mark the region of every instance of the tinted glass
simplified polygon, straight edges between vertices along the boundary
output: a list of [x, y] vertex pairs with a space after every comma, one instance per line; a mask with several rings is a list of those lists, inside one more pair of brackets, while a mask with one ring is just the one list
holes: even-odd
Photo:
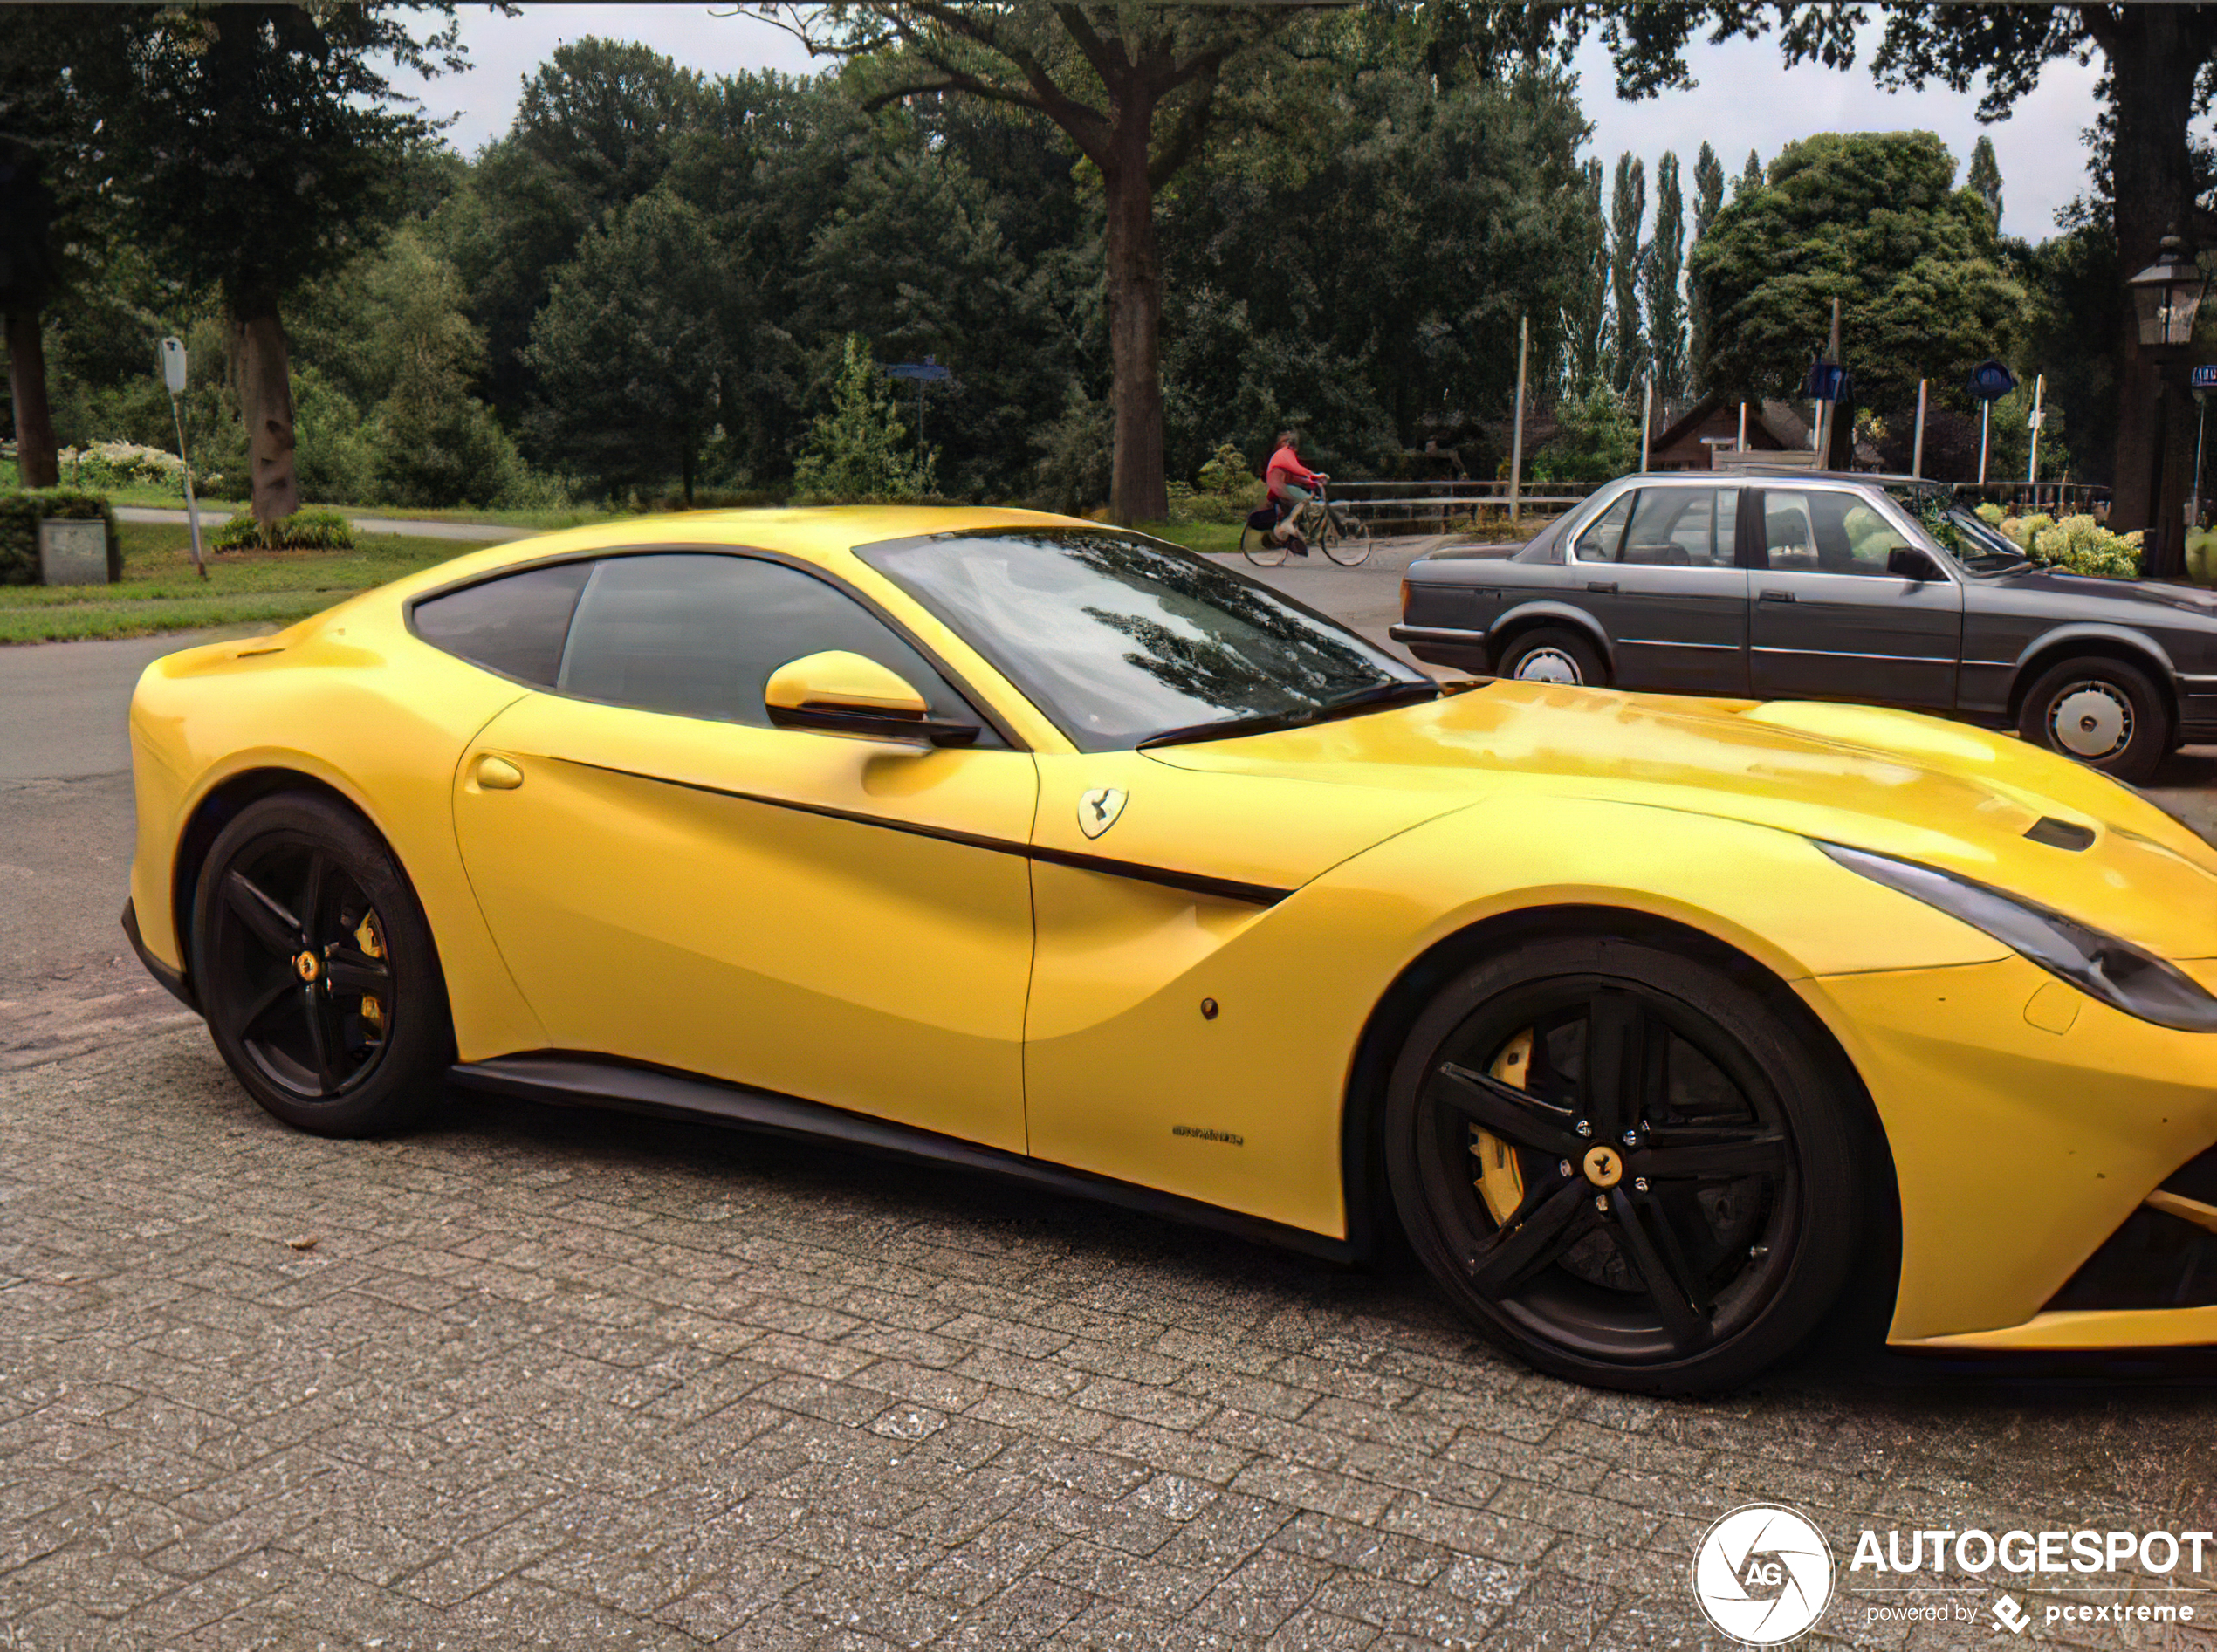
[[857, 553], [907, 590], [988, 658], [1083, 751], [1118, 750], [1171, 729], [1313, 710], [1367, 690], [1428, 681], [1361, 637], [1240, 575], [1173, 548], [1105, 531], [951, 535], [858, 547]]
[[570, 563], [526, 571], [420, 601], [412, 612], [416, 634], [437, 648], [504, 675], [542, 686], [554, 685], [579, 593], [592, 569], [589, 563]]
[[1619, 561], [1655, 565], [1731, 567], [1735, 566], [1733, 538], [1736, 519], [1737, 490], [1704, 488], [1658, 488], [1642, 490], [1623, 539]]
[[[827, 649], [857, 653], [895, 671], [925, 696], [934, 718], [977, 723], [977, 715], [917, 653], [854, 600], [820, 579], [779, 564], [737, 556], [672, 552], [614, 558], [598, 563], [580, 601], [556, 687], [567, 694], [645, 709], [767, 727], [764, 692], [770, 675], [794, 659]], [[997, 744], [989, 730], [980, 744]]]
[[1774, 570], [1885, 577], [1890, 552], [1908, 543], [1903, 533], [1856, 494], [1824, 490], [1767, 490], [1764, 495], [1765, 535], [1769, 566]]
[[1624, 531], [1637, 494], [1627, 493], [1611, 504], [1602, 514], [1581, 531], [1574, 545], [1578, 559], [1591, 561], [1615, 560], [1624, 537]]

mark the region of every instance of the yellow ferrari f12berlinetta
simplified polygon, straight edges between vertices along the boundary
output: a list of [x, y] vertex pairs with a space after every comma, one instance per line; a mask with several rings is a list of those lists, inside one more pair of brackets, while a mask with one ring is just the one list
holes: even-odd
[[1135, 533], [1016, 511], [853, 508], [632, 519], [463, 555], [264, 638], [186, 649], [148, 668], [131, 709], [139, 833], [126, 925], [148, 968], [201, 1014], [242, 1085], [280, 1119], [333, 1136], [399, 1128], [456, 1084], [547, 1100], [689, 1114], [1003, 1174], [1354, 1261], [1398, 1224], [1447, 1295], [1485, 1333], [1548, 1372], [1659, 1393], [1731, 1385], [1788, 1353], [1877, 1269], [1895, 1343], [1969, 1348], [2104, 1348], [2217, 1340], [2217, 852], [2117, 782], [2011, 739], [1922, 716], [1844, 705], [1699, 701], [1530, 682], [1432, 682], [1342, 626], [1220, 565]]

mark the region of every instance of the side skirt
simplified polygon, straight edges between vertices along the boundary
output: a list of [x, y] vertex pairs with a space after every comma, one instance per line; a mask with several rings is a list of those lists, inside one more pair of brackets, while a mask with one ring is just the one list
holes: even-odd
[[1115, 1204], [1145, 1214], [1198, 1225], [1347, 1265], [1366, 1260], [1362, 1247], [1351, 1243], [1177, 1196], [807, 1100], [655, 1067], [561, 1052], [545, 1052], [456, 1064], [448, 1075], [458, 1086], [552, 1105], [607, 1108], [717, 1124], [797, 1140], [826, 1141], [885, 1156], [1000, 1177], [1048, 1192]]

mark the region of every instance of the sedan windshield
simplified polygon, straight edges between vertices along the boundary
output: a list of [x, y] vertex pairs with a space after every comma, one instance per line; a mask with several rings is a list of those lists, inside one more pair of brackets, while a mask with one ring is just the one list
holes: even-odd
[[985, 531], [857, 546], [857, 555], [902, 586], [975, 648], [1085, 751], [1125, 749], [1152, 740], [1212, 737], [1294, 725], [1349, 710], [1432, 696], [1431, 681], [1355, 634], [1253, 580], [1171, 546], [1105, 530]]

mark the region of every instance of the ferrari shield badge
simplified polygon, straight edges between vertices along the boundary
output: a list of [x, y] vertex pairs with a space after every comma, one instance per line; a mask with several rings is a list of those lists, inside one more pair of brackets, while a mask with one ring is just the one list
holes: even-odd
[[1089, 790], [1081, 794], [1077, 811], [1081, 829], [1088, 839], [1098, 838], [1115, 823], [1126, 804], [1128, 795], [1119, 788], [1105, 787]]

